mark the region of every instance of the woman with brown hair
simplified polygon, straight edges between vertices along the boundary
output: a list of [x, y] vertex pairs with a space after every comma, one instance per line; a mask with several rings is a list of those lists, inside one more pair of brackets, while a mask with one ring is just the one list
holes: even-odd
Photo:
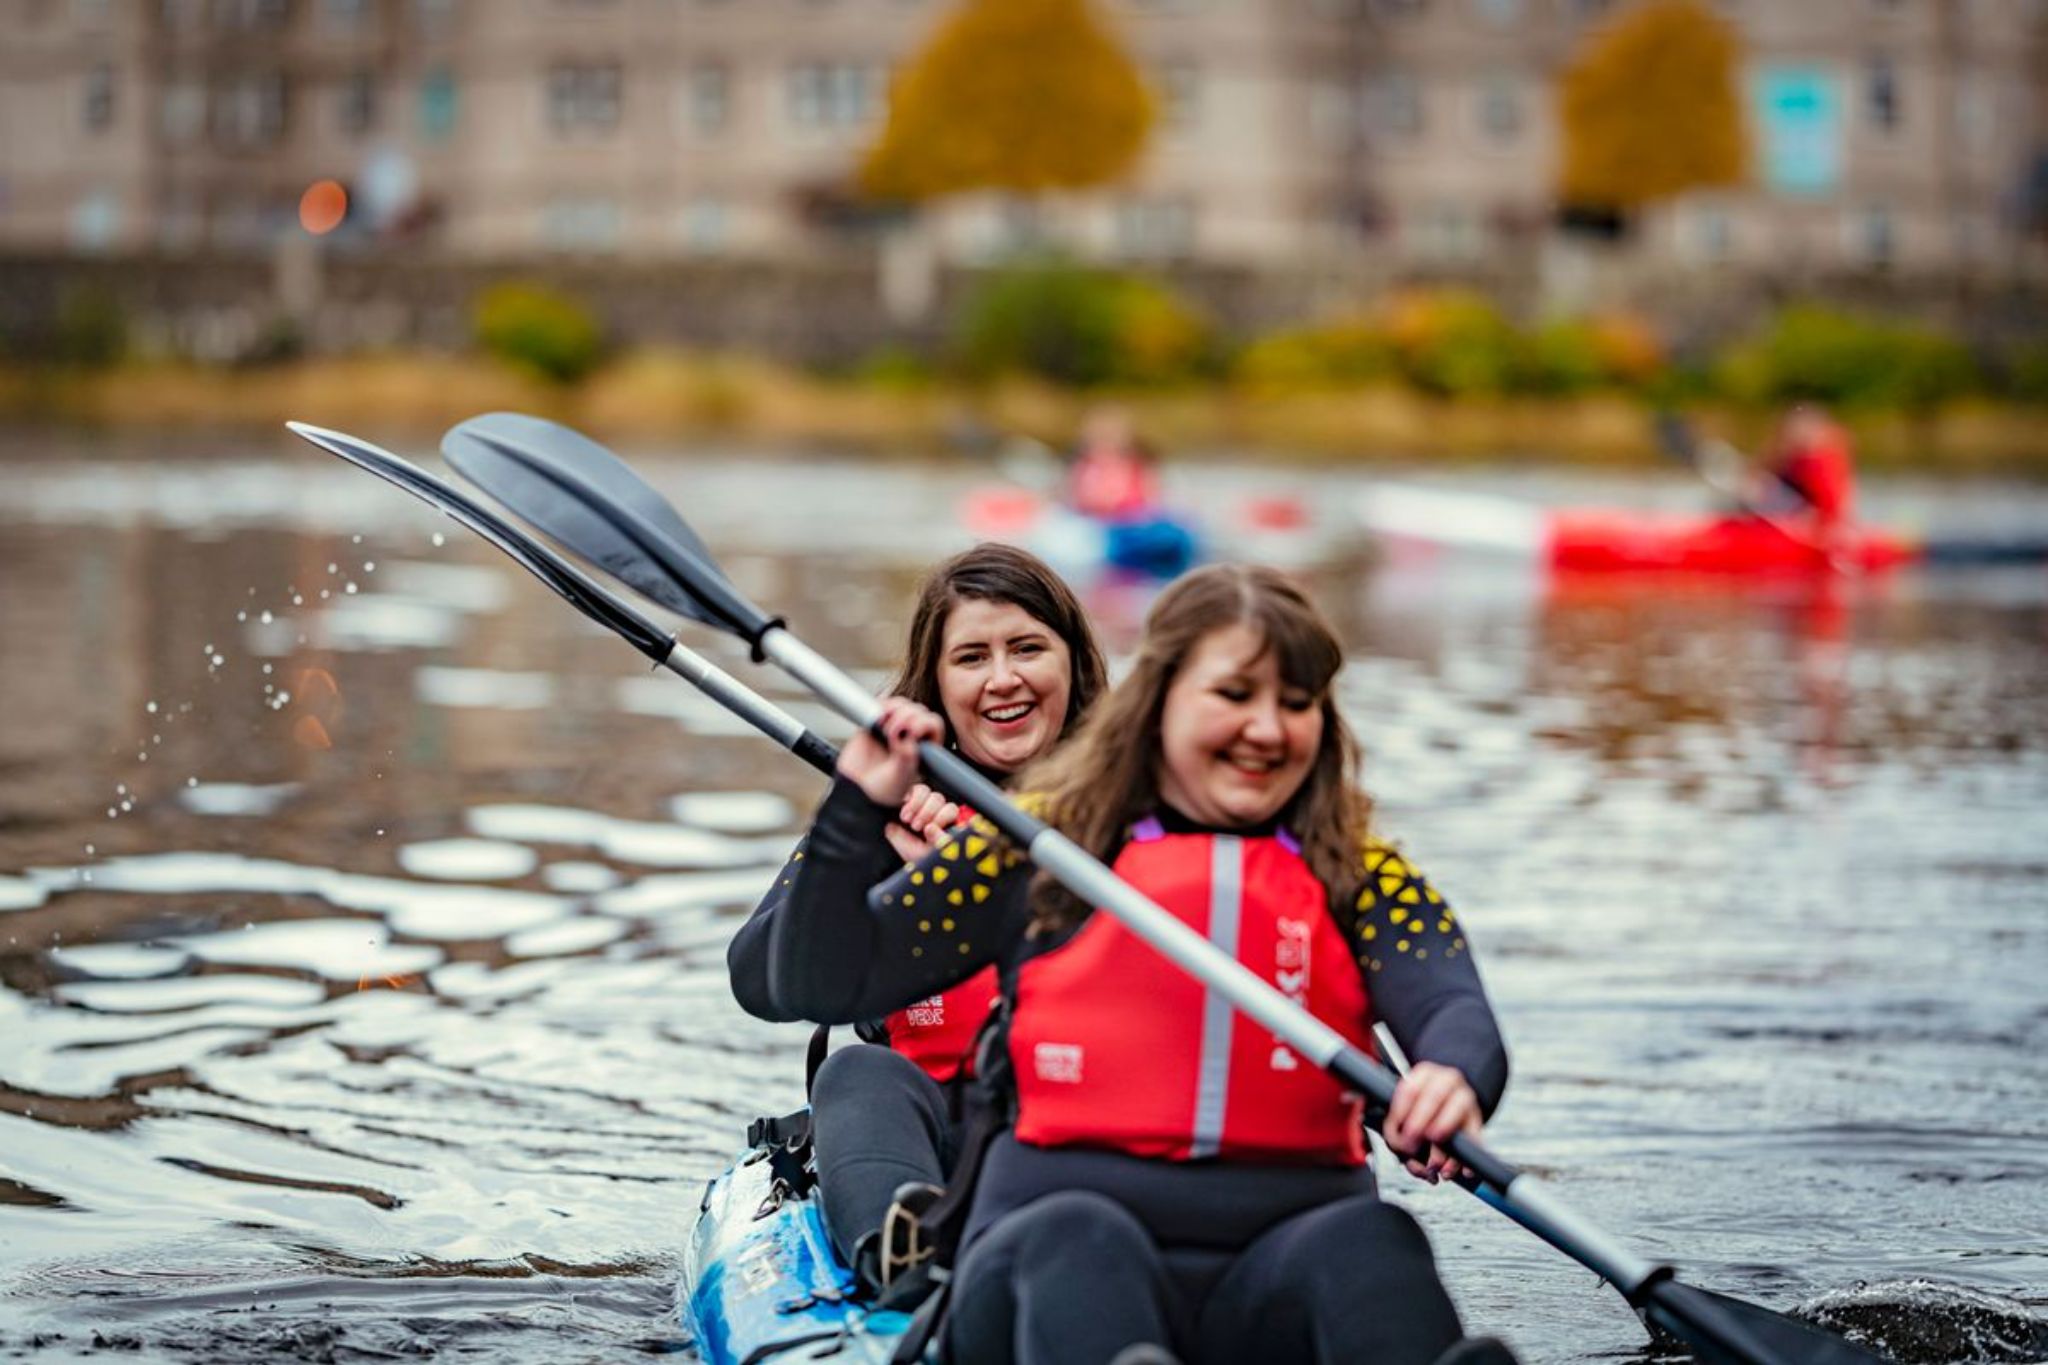
[[[1202, 1361], [1354, 1361], [1398, 1365], [1511, 1359], [1497, 1343], [1466, 1342], [1419, 1228], [1374, 1193], [1360, 1101], [1101, 914], [1024, 865], [983, 825], [870, 892], [847, 873], [850, 854], [877, 838], [916, 776], [915, 744], [943, 732], [930, 710], [896, 697], [883, 706], [887, 746], [865, 735], [849, 742], [774, 937], [779, 1002], [821, 1021], [868, 1017], [996, 965], [1008, 1005], [1004, 1045], [1015, 1124], [984, 1154], [943, 1337], [952, 1360], [1087, 1365], [1180, 1353]], [[1292, 581], [1269, 569], [1213, 565], [1169, 586], [1148, 617], [1134, 668], [1062, 750], [1023, 779], [1043, 818], [1110, 863], [1120, 875], [1363, 1049], [1382, 1020], [1414, 1064], [1397, 1089], [1382, 1131], [1415, 1173], [1433, 1181], [1457, 1169], [1441, 1145], [1458, 1131], [1476, 1132], [1504, 1091], [1508, 1062], [1463, 931], [1440, 896], [1397, 853], [1370, 838], [1355, 745], [1334, 703], [1341, 650], [1328, 626]]]
[[[951, 557], [927, 573], [914, 608], [904, 662], [891, 690], [940, 717], [940, 738], [999, 783], [1068, 735], [1104, 689], [1107, 674], [1081, 605], [1058, 575], [1035, 556], [1011, 546], [988, 542]], [[826, 1058], [812, 1082], [812, 1126], [826, 1226], [841, 1257], [872, 1279], [876, 1269], [861, 1243], [871, 1243], [900, 1184], [941, 1182], [953, 1163], [960, 1128], [960, 1087], [977, 1035], [999, 993], [993, 968], [862, 1020], [861, 1035], [876, 1045], [844, 1048]], [[893, 814], [840, 869], [856, 891], [877, 883], [925, 855], [971, 813], [915, 783], [898, 798]], [[781, 1023], [804, 1017], [780, 1004], [770, 968], [769, 943], [790, 887], [812, 844], [808, 835], [727, 951], [733, 990], [743, 1009]], [[785, 947], [800, 958], [803, 945], [792, 938]]]

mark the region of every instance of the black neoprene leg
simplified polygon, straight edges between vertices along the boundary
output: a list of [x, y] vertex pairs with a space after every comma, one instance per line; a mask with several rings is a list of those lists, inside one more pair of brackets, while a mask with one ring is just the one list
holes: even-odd
[[965, 1365], [1106, 1365], [1118, 1352], [1137, 1343], [1168, 1344], [1169, 1285], [1163, 1263], [1148, 1233], [1133, 1215], [1115, 1201], [1093, 1192], [1065, 1191], [1043, 1197], [1003, 1217], [972, 1243], [959, 1265], [945, 1329], [946, 1359]]
[[1207, 1365], [1257, 1360], [1283, 1365], [1428, 1365], [1462, 1336], [1457, 1314], [1437, 1275], [1431, 1250], [1422, 1230], [1407, 1213], [1372, 1196], [1357, 1196], [1294, 1216], [1266, 1231], [1241, 1254], [1200, 1309], [1195, 1359]]
[[956, 1157], [957, 1134], [941, 1087], [909, 1060], [885, 1047], [864, 1043], [834, 1051], [818, 1070], [812, 1090], [813, 1130], [823, 1215], [836, 1251], [850, 1265], [855, 1244], [865, 1235], [879, 1229], [897, 1188], [909, 1180], [942, 1184]]

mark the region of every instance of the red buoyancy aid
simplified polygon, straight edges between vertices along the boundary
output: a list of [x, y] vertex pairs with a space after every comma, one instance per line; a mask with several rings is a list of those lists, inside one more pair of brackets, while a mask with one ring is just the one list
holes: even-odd
[[[991, 966], [945, 991], [890, 1014], [884, 1021], [889, 1046], [925, 1071], [935, 1081], [943, 1085], [962, 1074], [973, 1075], [973, 1053], [979, 1032], [1001, 995], [997, 969]], [[976, 818], [975, 811], [963, 805], [953, 827], [964, 830]]]
[[912, 1061], [936, 1081], [943, 1085], [963, 1073], [973, 1075], [973, 1052], [977, 1036], [1001, 995], [997, 969], [991, 965], [954, 987], [890, 1014], [884, 1021], [890, 1047]]
[[[1008, 1039], [1018, 1096], [1017, 1139], [1041, 1146], [1086, 1145], [1171, 1161], [1213, 1157], [1264, 1162], [1363, 1165], [1362, 1100], [1138, 939], [1109, 914], [1097, 912], [1063, 945], [1021, 965]], [[1140, 824], [1115, 863], [1115, 872], [1363, 1050], [1373, 1051], [1369, 995], [1350, 945], [1328, 907], [1328, 895], [1291, 838], [1166, 833], [1152, 819]]]

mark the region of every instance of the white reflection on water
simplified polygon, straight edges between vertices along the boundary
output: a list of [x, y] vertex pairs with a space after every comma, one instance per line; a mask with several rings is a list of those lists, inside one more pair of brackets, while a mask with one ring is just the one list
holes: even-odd
[[567, 807], [521, 804], [476, 806], [466, 813], [470, 828], [487, 838], [592, 847], [613, 859], [649, 867], [720, 867], [765, 863], [787, 852], [789, 840], [743, 840], [708, 831], [661, 822], [632, 821]]
[[452, 838], [406, 844], [397, 849], [397, 859], [402, 868], [413, 875], [448, 881], [503, 880], [521, 877], [533, 870], [539, 861], [537, 852], [523, 845], [496, 840]]
[[789, 828], [795, 817], [795, 808], [789, 800], [777, 794], [765, 792], [729, 791], [686, 793], [670, 799], [669, 808], [673, 817], [684, 824], [735, 834], [759, 834]]

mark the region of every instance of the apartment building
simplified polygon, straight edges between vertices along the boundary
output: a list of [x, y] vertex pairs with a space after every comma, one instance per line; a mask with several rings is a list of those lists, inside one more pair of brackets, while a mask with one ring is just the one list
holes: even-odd
[[[482, 260], [556, 252], [644, 260], [702, 257], [780, 258], [871, 251], [873, 216], [850, 188], [861, 151], [879, 131], [891, 73], [912, 55], [953, 0], [0, 0], [0, 249], [124, 253], [260, 250], [294, 226], [299, 193], [322, 176], [348, 184], [354, 207], [332, 250], [408, 249]], [[931, 219], [944, 254], [972, 261], [1046, 234], [1098, 256], [1279, 269], [1360, 258], [1445, 270], [1517, 256], [1550, 233], [1559, 142], [1553, 83], [1589, 32], [1625, 9], [1630, 0], [1097, 0], [1160, 96], [1164, 119], [1128, 184], [1028, 205], [989, 195], [945, 203]], [[2031, 249], [2029, 186], [2043, 181], [2048, 0], [1717, 0], [1742, 40], [1756, 174], [1745, 189], [1690, 196], [1647, 215], [1637, 251], [1705, 267], [1997, 272]]]

